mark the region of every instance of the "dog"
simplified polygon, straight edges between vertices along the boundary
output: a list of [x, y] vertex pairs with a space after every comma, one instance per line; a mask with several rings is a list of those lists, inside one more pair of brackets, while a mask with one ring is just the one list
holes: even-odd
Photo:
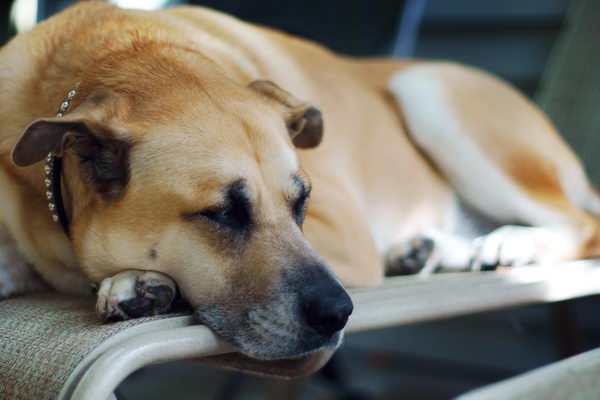
[[62, 292], [89, 293], [90, 282], [98, 284], [97, 309], [103, 318], [129, 318], [167, 312], [178, 291], [202, 321], [251, 357], [275, 360], [338, 347], [353, 304], [344, 287], [378, 285], [387, 269], [396, 273], [430, 273], [436, 270], [472, 270], [592, 257], [599, 254], [598, 218], [600, 201], [581, 164], [544, 114], [510, 85], [482, 71], [450, 62], [384, 59], [355, 59], [338, 56], [317, 44], [200, 7], [176, 7], [153, 12], [124, 10], [102, 2], [79, 3], [13, 39], [0, 50], [0, 208], [1, 244], [0, 295], [7, 296], [46, 286]]

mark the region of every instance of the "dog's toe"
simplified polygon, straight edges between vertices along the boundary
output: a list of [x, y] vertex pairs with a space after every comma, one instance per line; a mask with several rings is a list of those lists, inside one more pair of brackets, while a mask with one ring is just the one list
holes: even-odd
[[501, 266], [517, 267], [536, 261], [538, 249], [536, 242], [536, 236], [539, 232], [535, 228], [506, 225], [494, 231], [487, 235], [477, 238], [473, 243], [472, 256], [469, 267], [470, 270], [493, 270]]
[[175, 282], [167, 276], [158, 272], [130, 270], [122, 272], [112, 277], [106, 279], [101, 283], [98, 293], [96, 308], [99, 315], [106, 320], [121, 320], [161, 314], [169, 311], [176, 297], [177, 289]]
[[153, 299], [153, 303], [157, 311], [162, 310], [168, 307], [172, 304], [174, 297], [175, 293], [175, 289], [169, 286], [163, 285], [159, 285], [157, 286], [150, 286], [146, 287], [146, 293]]
[[121, 310], [130, 318], [136, 318], [151, 315], [153, 315], [155, 308], [154, 301], [148, 298], [144, 297], [134, 297], [121, 302], [118, 305]]
[[405, 242], [401, 243], [390, 250], [387, 257], [387, 275], [401, 275], [414, 274], [418, 273], [426, 266], [428, 261], [430, 260], [435, 248], [435, 243], [433, 239], [425, 236], [419, 235]]

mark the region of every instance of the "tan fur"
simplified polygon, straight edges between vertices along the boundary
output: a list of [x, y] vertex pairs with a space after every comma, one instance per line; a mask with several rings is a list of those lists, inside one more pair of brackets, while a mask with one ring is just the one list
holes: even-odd
[[568, 202], [568, 200], [563, 192], [556, 170], [551, 162], [537, 157], [535, 153], [531, 154], [517, 152], [513, 157], [509, 166], [511, 175], [515, 181], [532, 195], [557, 204], [557, 206], [565, 206]]
[[[373, 285], [381, 281], [384, 269], [381, 251], [371, 231], [381, 228], [395, 241], [407, 239], [432, 226], [441, 226], [454, 197], [454, 189], [413, 143], [404, 126], [404, 119], [386, 88], [391, 74], [430, 63], [394, 60], [357, 60], [340, 57], [315, 44], [275, 31], [251, 25], [213, 11], [196, 7], [180, 7], [156, 12], [124, 11], [110, 5], [91, 2], [75, 6], [13, 40], [0, 51], [1, 146], [0, 150], [1, 218], [17, 240], [24, 254], [58, 290], [82, 290], [70, 281], [54, 278], [82, 271], [86, 278], [96, 282], [127, 269], [150, 269], [170, 274], [193, 303], [212, 301], [231, 295], [226, 286], [235, 281], [247, 299], [261, 299], [276, 283], [279, 264], [314, 251], [287, 215], [293, 174], [301, 171], [312, 179], [313, 191], [303, 234], [346, 285]], [[566, 198], [557, 172], [563, 165], [581, 167], [542, 114], [507, 86], [464, 67], [432, 68], [448, 92], [448, 107], [456, 112], [470, 132], [482, 132], [471, 137], [488, 158], [537, 201], [597, 230], [596, 221]], [[103, 198], [78, 174], [78, 162], [66, 152], [65, 161], [67, 209], [73, 220], [72, 246], [48, 214], [44, 193], [42, 163], [19, 169], [11, 162], [11, 150], [24, 129], [36, 119], [52, 117], [65, 94], [79, 82], [79, 92], [68, 111], [123, 134], [131, 147], [129, 185], [114, 199]], [[244, 251], [204, 224], [184, 221], [182, 215], [219, 203], [221, 187], [242, 176], [253, 186], [259, 228]], [[256, 79], [269, 79], [298, 98], [316, 104], [324, 114], [325, 134], [319, 148], [295, 151], [284, 125], [280, 106], [246, 87]], [[115, 97], [90, 108], [81, 104], [99, 89], [109, 90]], [[514, 110], [515, 118], [510, 122], [487, 110], [491, 108]], [[505, 134], [507, 126], [529, 133], [518, 136]], [[152, 248], [159, 254], [155, 261], [146, 255]], [[480, 97], [488, 98], [487, 109], [481, 110]], [[466, 84], [470, 90], [453, 88]]]

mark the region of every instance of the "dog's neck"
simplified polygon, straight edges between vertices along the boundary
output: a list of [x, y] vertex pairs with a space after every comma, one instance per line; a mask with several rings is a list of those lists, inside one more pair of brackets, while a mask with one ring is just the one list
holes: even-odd
[[[45, 184], [49, 210], [51, 213], [53, 221], [60, 224], [68, 238], [70, 238], [70, 220], [66, 213], [62, 193], [62, 158], [55, 156], [52, 152], [47, 155], [44, 169], [45, 173]], [[68, 93], [60, 106], [56, 116], [58, 118], [62, 117], [67, 111], [73, 99], [77, 93], [77, 89], [71, 89]]]

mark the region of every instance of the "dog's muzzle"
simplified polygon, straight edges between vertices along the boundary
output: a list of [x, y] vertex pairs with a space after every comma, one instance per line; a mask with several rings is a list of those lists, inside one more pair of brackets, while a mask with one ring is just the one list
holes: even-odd
[[343, 287], [323, 263], [312, 266], [305, 264], [301, 267], [287, 269], [281, 278], [276, 290], [268, 300], [240, 307], [230, 308], [224, 306], [227, 302], [206, 307], [200, 307], [196, 310], [199, 319], [238, 347], [242, 353], [258, 359], [277, 359], [301, 356], [321, 350], [332, 350], [338, 347], [342, 341], [343, 329], [353, 309], [352, 301]]

